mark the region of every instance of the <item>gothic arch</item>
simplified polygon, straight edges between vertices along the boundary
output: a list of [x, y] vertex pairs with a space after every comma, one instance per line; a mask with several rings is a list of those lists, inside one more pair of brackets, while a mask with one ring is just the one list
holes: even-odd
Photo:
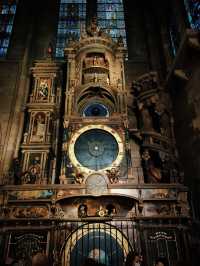
[[112, 90], [107, 86], [103, 86], [99, 84], [89, 83], [81, 92], [77, 97], [77, 102], [78, 112], [81, 113], [81, 112], [90, 102], [94, 102], [95, 101], [103, 104], [112, 112], [116, 111], [115, 109], [117, 105], [116, 97], [115, 96]]

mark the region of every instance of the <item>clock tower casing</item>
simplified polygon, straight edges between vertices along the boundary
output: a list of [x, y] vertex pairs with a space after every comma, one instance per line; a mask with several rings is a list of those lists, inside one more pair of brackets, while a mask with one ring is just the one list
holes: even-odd
[[[120, 37], [117, 43], [113, 42], [109, 36], [97, 29], [92, 31], [88, 31], [82, 34], [80, 42], [70, 42], [68, 47], [64, 51], [67, 59], [67, 73], [66, 96], [64, 120], [63, 157], [61, 169], [63, 179], [64, 174], [66, 178], [66, 183], [78, 183], [81, 181], [76, 177], [82, 175], [81, 184], [87, 187], [88, 180], [97, 175], [102, 178], [107, 185], [126, 184], [130, 181], [136, 184], [138, 180], [133, 174], [135, 168], [142, 173], [139, 157], [139, 147], [134, 140], [129, 138], [128, 128], [130, 123], [133, 131], [137, 128], [137, 124], [134, 124], [134, 117], [128, 117], [127, 99], [128, 95], [125, 84], [124, 67], [124, 60], [126, 56], [126, 50]], [[134, 162], [132, 166], [132, 158], [134, 158]], [[135, 149], [130, 149], [132, 145]], [[94, 186], [96, 178], [94, 177]]]
[[[18, 253], [27, 262], [36, 252], [45, 252], [55, 265], [81, 265], [84, 257], [92, 257], [107, 265], [123, 265], [129, 252], [138, 251], [144, 255], [144, 260], [149, 265], [153, 265], [158, 254], [165, 255], [171, 264], [181, 257], [181, 242], [187, 248], [187, 223], [190, 218], [190, 210], [187, 198], [187, 188], [182, 185], [183, 176], [179, 166], [173, 131], [173, 120], [169, 95], [162, 87], [157, 72], [150, 72], [139, 77], [129, 87], [125, 81], [125, 71], [126, 49], [120, 36], [117, 42], [99, 28], [93, 21], [86, 31], [82, 31], [79, 41], [70, 40], [65, 49], [66, 72], [63, 71], [63, 62], [59, 62], [50, 57], [36, 62], [31, 70], [31, 89], [27, 104], [23, 139], [20, 146], [19, 157], [15, 159], [14, 170], [15, 185], [4, 186], [2, 196], [3, 206], [1, 214], [7, 227], [6, 240], [10, 249], [4, 253], [11, 257]], [[17, 233], [13, 227], [14, 222], [20, 226], [22, 232]], [[29, 243], [30, 249], [24, 248], [24, 243]], [[66, 84], [61, 85], [66, 77]]]

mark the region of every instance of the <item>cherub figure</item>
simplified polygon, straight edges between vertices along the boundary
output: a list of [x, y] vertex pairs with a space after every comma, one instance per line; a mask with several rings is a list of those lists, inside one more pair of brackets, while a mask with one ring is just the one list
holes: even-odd
[[109, 179], [111, 184], [116, 183], [119, 181], [120, 170], [118, 166], [117, 168], [112, 168], [108, 170], [106, 170], [107, 174], [107, 176]]
[[76, 183], [81, 184], [82, 184], [84, 180], [84, 176], [83, 173], [76, 171], [76, 172], [72, 174], [74, 176], [75, 180]]

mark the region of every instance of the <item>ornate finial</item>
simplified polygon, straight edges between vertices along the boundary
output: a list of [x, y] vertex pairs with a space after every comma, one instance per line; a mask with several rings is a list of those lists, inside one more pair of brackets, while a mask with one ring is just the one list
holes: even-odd
[[124, 44], [123, 37], [120, 35], [117, 40], [118, 45], [120, 46], [124, 46]]
[[53, 56], [53, 46], [51, 42], [49, 42], [46, 53], [47, 53], [47, 58], [52, 58]]
[[87, 32], [89, 36], [100, 36], [100, 28], [98, 27], [97, 18], [98, 17], [93, 17], [91, 20], [90, 24], [87, 29]]

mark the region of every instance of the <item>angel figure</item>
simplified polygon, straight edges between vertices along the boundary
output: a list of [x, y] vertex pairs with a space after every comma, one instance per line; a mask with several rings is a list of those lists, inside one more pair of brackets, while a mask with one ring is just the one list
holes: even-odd
[[75, 180], [76, 183], [81, 184], [82, 184], [84, 180], [84, 176], [83, 173], [76, 171], [76, 172], [72, 174], [74, 176]]
[[120, 170], [118, 166], [117, 168], [113, 168], [106, 170], [107, 174], [107, 176], [109, 179], [111, 184], [116, 183], [119, 181]]

